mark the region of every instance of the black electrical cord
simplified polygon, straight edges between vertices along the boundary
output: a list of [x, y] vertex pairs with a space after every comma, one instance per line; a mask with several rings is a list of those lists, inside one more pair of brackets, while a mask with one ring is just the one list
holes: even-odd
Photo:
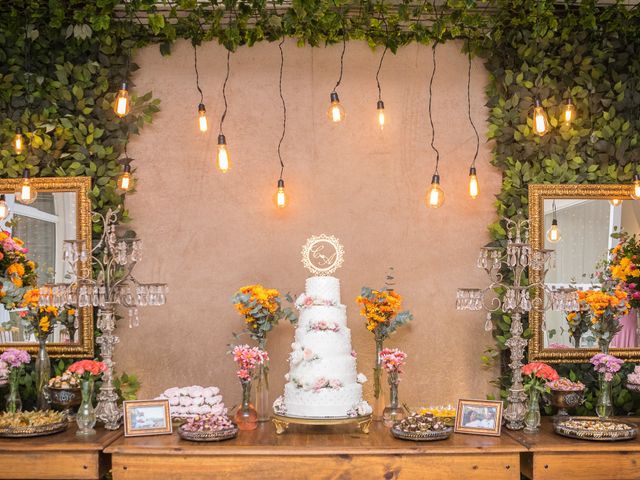
[[281, 153], [281, 146], [286, 134], [287, 116], [287, 112], [285, 100], [283, 95], [282, 84], [283, 75], [284, 59], [284, 55], [282, 46], [285, 40], [284, 35], [278, 46], [280, 53], [279, 87], [279, 93], [282, 104], [283, 110], [283, 125], [282, 134], [279, 141], [277, 151], [281, 168], [280, 171], [280, 181], [283, 178], [284, 164]]
[[438, 175], [439, 173], [438, 169], [439, 165], [439, 152], [435, 145], [435, 129], [433, 121], [432, 112], [432, 88], [435, 75], [436, 71], [436, 49], [438, 42], [436, 41], [433, 45], [432, 49], [433, 67], [431, 76], [429, 84], [429, 91], [428, 110], [432, 136], [430, 145], [436, 154], [436, 163], [435, 168], [434, 175]]
[[340, 72], [338, 80], [335, 85], [333, 89], [334, 94], [335, 93], [340, 85], [342, 80], [343, 74], [344, 58], [346, 47], [346, 32], [343, 26], [343, 46], [340, 59]]
[[194, 45], [194, 67], [196, 78], [196, 87], [200, 95], [200, 104], [203, 104], [204, 102], [203, 92], [199, 84], [198, 60], [197, 57], [197, 47], [198, 46]]
[[224, 110], [220, 120], [220, 134], [223, 134], [223, 124], [227, 114], [228, 108], [228, 104], [226, 94], [226, 90], [227, 82], [229, 78], [230, 68], [230, 57], [231, 51], [229, 50], [227, 51], [226, 72], [226, 76], [223, 85], [223, 91], [222, 89], [224, 104]]
[[469, 37], [467, 48], [468, 46], [468, 73], [467, 92], [468, 110], [468, 114], [469, 120], [474, 131], [476, 139], [476, 148], [474, 156], [471, 164], [471, 168], [476, 168], [476, 162], [479, 151], [480, 138], [476, 127], [473, 121], [471, 113], [471, 102], [470, 93], [471, 75], [472, 63], [471, 50], [470, 39]]
[[[385, 41], [385, 47], [381, 56], [380, 60], [376, 74], [376, 80], [378, 92], [378, 101], [382, 101], [381, 91], [381, 87], [379, 79], [379, 76], [384, 59], [388, 49], [388, 45]], [[383, 11], [384, 5], [382, 1], [380, 5], [381, 11], [381, 16], [385, 29], [386, 35], [387, 40], [388, 38], [388, 25], [384, 13], [384, 9]]]

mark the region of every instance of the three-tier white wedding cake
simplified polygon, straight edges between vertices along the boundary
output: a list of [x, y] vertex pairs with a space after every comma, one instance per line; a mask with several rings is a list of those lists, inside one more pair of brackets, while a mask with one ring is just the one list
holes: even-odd
[[316, 276], [306, 279], [306, 291], [295, 301], [300, 313], [291, 353], [289, 357], [290, 371], [285, 377], [287, 381], [283, 396], [279, 397], [274, 404], [274, 410], [276, 414], [292, 417], [313, 418], [330, 418], [353, 417], [370, 414], [372, 410], [368, 403], [362, 399], [362, 385], [366, 380], [365, 376], [356, 372], [356, 353], [352, 350], [350, 330], [347, 326], [346, 306], [341, 304], [339, 279], [329, 276]]

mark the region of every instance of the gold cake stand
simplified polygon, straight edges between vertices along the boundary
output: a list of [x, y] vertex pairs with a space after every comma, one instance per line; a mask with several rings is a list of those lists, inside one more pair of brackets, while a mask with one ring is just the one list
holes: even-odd
[[282, 415], [273, 414], [272, 420], [278, 435], [284, 433], [291, 424], [323, 426], [346, 425], [356, 424], [363, 434], [368, 434], [372, 419], [372, 415], [333, 419], [331, 418], [308, 418], [290, 417]]

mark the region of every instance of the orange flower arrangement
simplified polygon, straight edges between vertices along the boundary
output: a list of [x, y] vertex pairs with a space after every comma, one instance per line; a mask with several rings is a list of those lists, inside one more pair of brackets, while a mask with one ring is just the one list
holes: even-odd
[[579, 302], [587, 304], [591, 311], [591, 323], [596, 324], [602, 321], [606, 316], [621, 316], [627, 314], [629, 309], [629, 305], [626, 300], [628, 295], [619, 288], [616, 288], [611, 294], [601, 290], [594, 290], [578, 291]]
[[372, 332], [381, 324], [388, 325], [393, 317], [401, 310], [402, 298], [399, 294], [392, 290], [384, 290], [380, 291], [371, 289], [365, 287], [361, 295], [356, 298], [356, 302], [361, 305], [360, 314], [367, 319], [367, 329]]
[[[360, 295], [356, 299], [356, 303], [360, 305], [360, 314], [366, 319], [367, 329], [374, 334], [376, 345], [376, 364], [374, 368], [374, 395], [376, 399], [380, 399], [381, 385], [381, 363], [379, 355], [383, 349], [383, 343], [386, 338], [398, 328], [412, 320], [414, 316], [408, 311], [400, 311], [402, 306], [402, 296], [390, 288], [375, 290], [368, 287], [363, 287]], [[392, 276], [388, 275], [386, 280], [393, 280]]]
[[283, 309], [281, 306], [280, 294], [278, 290], [266, 288], [259, 284], [244, 286], [237, 291], [232, 298], [236, 310], [244, 317], [247, 333], [260, 344], [260, 348], [264, 349], [266, 345], [266, 335], [277, 324], [279, 320], [283, 318], [295, 321], [295, 317], [293, 313], [290, 309]]
[[28, 251], [24, 246], [24, 242], [17, 237], [13, 237], [6, 231], [0, 231], [0, 302], [9, 309], [13, 309], [21, 300], [24, 294], [24, 288], [36, 285], [36, 263], [26, 258]]
[[627, 294], [617, 286], [608, 292], [607, 289], [578, 291], [578, 296], [582, 311], [589, 315], [591, 324], [590, 328], [598, 340], [600, 346], [603, 351], [607, 351], [608, 347], [613, 337], [622, 329], [618, 318], [628, 313], [630, 306], [627, 299]]

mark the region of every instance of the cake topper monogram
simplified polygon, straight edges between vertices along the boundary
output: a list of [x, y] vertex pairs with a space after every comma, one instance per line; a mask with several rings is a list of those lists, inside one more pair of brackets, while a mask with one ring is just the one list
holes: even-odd
[[322, 234], [310, 237], [302, 249], [302, 263], [312, 274], [319, 275], [329, 275], [333, 273], [342, 265], [344, 257], [344, 248], [336, 237]]

